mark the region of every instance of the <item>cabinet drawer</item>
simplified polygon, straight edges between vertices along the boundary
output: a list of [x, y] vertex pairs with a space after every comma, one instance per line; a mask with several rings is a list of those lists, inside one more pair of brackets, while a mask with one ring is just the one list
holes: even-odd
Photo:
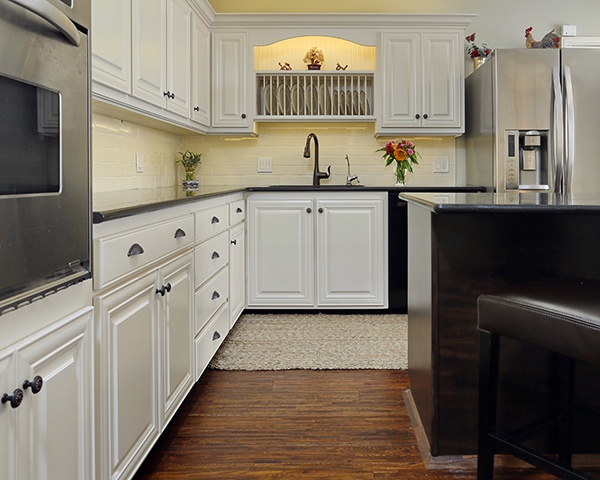
[[195, 296], [195, 332], [198, 333], [204, 326], [218, 309], [228, 300], [228, 270], [224, 269], [198, 291]]
[[94, 288], [99, 289], [116, 279], [148, 264], [185, 246], [193, 244], [194, 220], [192, 215], [186, 216], [134, 230], [96, 239], [94, 255], [95, 257]]
[[245, 200], [239, 200], [229, 204], [229, 215], [230, 225], [234, 225], [241, 222], [245, 220]]
[[224, 232], [207, 241], [195, 249], [195, 278], [196, 286], [199, 286], [225, 265], [228, 263], [229, 252], [228, 233]]
[[196, 380], [200, 377], [203, 372], [224, 340], [229, 330], [228, 308], [226, 304], [207, 326], [201, 334], [195, 339], [196, 368]]
[[196, 213], [196, 221], [195, 234], [196, 241], [200, 241], [228, 228], [229, 224], [229, 208], [228, 204], [224, 204]]

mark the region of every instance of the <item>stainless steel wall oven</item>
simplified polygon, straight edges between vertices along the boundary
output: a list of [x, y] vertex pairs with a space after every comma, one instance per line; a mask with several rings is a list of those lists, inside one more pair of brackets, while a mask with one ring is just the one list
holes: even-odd
[[0, 168], [0, 314], [90, 277], [90, 163], [89, 48], [90, 0], [0, 0]]

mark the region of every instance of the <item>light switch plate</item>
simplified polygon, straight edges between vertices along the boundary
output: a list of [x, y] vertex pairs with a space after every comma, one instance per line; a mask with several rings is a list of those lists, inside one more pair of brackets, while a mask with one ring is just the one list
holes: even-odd
[[272, 158], [268, 157], [258, 157], [257, 168], [257, 173], [272, 173]]
[[449, 173], [449, 160], [447, 156], [434, 156], [433, 159], [433, 172], [436, 173]]
[[136, 173], [143, 173], [144, 171], [144, 164], [145, 158], [144, 154], [138, 153], [137, 152], [135, 156], [136, 164]]

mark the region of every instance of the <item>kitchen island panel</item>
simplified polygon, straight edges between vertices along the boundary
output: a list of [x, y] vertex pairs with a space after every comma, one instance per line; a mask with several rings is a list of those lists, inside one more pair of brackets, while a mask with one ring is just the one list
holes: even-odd
[[[409, 203], [409, 370], [412, 396], [428, 440], [431, 456], [476, 454], [478, 385], [478, 341], [476, 300], [479, 294], [492, 292], [505, 285], [545, 276], [574, 275], [598, 279], [600, 224], [596, 207], [588, 211], [544, 210], [543, 214], [523, 214], [517, 209], [487, 214], [453, 208], [452, 213], [440, 214], [422, 204]], [[522, 405], [528, 405], [537, 414], [548, 410], [556, 397], [555, 360], [546, 352], [506, 339], [501, 346], [506, 353], [501, 365], [501, 391], [500, 416], [512, 425], [529, 417], [521, 412]], [[579, 365], [581, 394], [590, 397], [599, 392], [590, 393], [589, 378], [597, 374], [594, 367]]]

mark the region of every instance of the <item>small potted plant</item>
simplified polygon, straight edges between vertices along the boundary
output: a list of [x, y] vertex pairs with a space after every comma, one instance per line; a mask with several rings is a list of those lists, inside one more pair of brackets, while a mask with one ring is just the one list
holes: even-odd
[[195, 177], [195, 171], [197, 167], [201, 162], [202, 153], [195, 153], [188, 150], [184, 152], [177, 152], [182, 157], [175, 162], [180, 164], [184, 167], [185, 173], [185, 179], [183, 183], [184, 188], [188, 188], [193, 189], [198, 187], [198, 182]]
[[306, 54], [303, 60], [308, 66], [308, 70], [320, 70], [321, 66], [324, 61], [324, 57], [323, 52], [315, 47], [312, 47]]

